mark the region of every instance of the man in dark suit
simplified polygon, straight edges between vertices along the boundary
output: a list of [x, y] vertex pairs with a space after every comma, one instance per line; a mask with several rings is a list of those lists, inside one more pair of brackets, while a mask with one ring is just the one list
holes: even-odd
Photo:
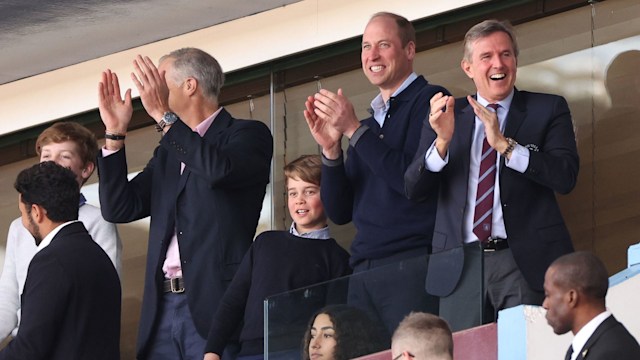
[[151, 216], [144, 295], [138, 336], [137, 355], [139, 359], [202, 359], [210, 323], [219, 301], [253, 239], [269, 178], [272, 138], [269, 130], [262, 122], [236, 119], [218, 105], [219, 92], [224, 80], [222, 69], [213, 57], [199, 49], [184, 48], [161, 57], [158, 69], [149, 58], [138, 56], [134, 63], [136, 74], [132, 76], [146, 111], [157, 123], [156, 127], [163, 135], [152, 158], [142, 172], [128, 182], [124, 141], [132, 113], [130, 89], [122, 99], [116, 74], [107, 70], [103, 74], [99, 92], [99, 110], [106, 129], [106, 143], [98, 160], [100, 194], [103, 216], [113, 222], [124, 223]]
[[560, 257], [554, 261], [546, 272], [544, 284], [545, 296], [543, 307], [547, 310], [546, 319], [556, 334], [560, 335], [570, 331], [575, 335], [565, 357], [566, 360], [579, 360], [583, 359], [596, 360], [635, 360], [640, 359], [640, 346], [636, 340], [627, 330], [606, 308], [605, 299], [609, 285], [607, 272], [603, 263], [594, 254], [587, 252], [577, 252]]
[[23, 225], [34, 238], [39, 250], [30, 263], [21, 300], [22, 316], [18, 334], [0, 353], [1, 360], [69, 359], [76, 360], [93, 359], [116, 360], [120, 358], [119, 345], [120, 332], [121, 292], [119, 277], [110, 259], [99, 245], [95, 243], [78, 217], [78, 204], [80, 195], [76, 176], [72, 171], [48, 160], [24, 170], [18, 176], [14, 186], [19, 193], [19, 206]]
[[[461, 66], [477, 87], [477, 95], [455, 100], [449, 96], [437, 95], [432, 98], [428, 126], [423, 127], [421, 142], [417, 155], [405, 174], [405, 184], [408, 197], [419, 199], [439, 190], [438, 208], [432, 245], [434, 254], [430, 259], [426, 290], [441, 297], [441, 315], [447, 319], [455, 330], [476, 325], [482, 321], [482, 305], [474, 306], [480, 300], [487, 300], [489, 319], [499, 310], [521, 304], [541, 304], [544, 273], [551, 261], [574, 250], [555, 197], [555, 192], [566, 194], [575, 187], [579, 163], [571, 115], [566, 101], [560, 96], [515, 90], [518, 48], [513, 30], [508, 23], [487, 20], [470, 28], [465, 37], [465, 50]], [[478, 275], [484, 262], [484, 280]]]

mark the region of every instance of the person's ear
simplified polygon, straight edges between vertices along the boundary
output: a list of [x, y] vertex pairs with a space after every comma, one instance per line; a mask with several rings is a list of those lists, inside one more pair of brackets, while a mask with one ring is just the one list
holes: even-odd
[[579, 293], [578, 291], [574, 289], [569, 289], [565, 295], [565, 299], [569, 307], [573, 308], [577, 307], [578, 304], [580, 299]]
[[471, 63], [465, 59], [464, 59], [462, 60], [461, 61], [461, 68], [470, 79], [473, 79], [473, 74], [471, 71]]
[[413, 41], [409, 41], [405, 47], [406, 54], [408, 59], [410, 60], [414, 60], [416, 51], [415, 50], [416, 47], [414, 42]]
[[187, 93], [187, 94], [192, 95], [196, 91], [198, 84], [196, 79], [190, 77], [185, 80], [185, 84], [184, 87]]
[[43, 223], [46, 217], [46, 210], [41, 206], [37, 204], [32, 204], [31, 207], [31, 211], [30, 213], [31, 217], [36, 224], [40, 224]]
[[95, 163], [93, 162], [87, 162], [82, 170], [81, 175], [82, 179], [86, 181], [92, 174], [95, 169]]

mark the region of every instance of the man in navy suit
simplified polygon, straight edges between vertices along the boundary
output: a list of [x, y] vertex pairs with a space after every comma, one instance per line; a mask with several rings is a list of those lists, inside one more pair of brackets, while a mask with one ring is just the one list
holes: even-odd
[[[465, 36], [462, 68], [478, 89], [475, 95], [460, 99], [438, 94], [432, 98], [428, 124], [424, 126], [418, 153], [405, 174], [405, 185], [408, 198], [420, 199], [439, 191], [438, 207], [432, 245], [434, 254], [430, 259], [426, 285], [429, 292], [441, 297], [441, 315], [450, 322], [454, 330], [476, 325], [482, 321], [483, 305], [475, 306], [478, 300], [486, 300], [485, 321], [489, 321], [498, 310], [522, 304], [542, 304], [544, 274], [550, 262], [574, 249], [555, 197], [555, 192], [565, 194], [575, 187], [579, 163], [571, 115], [566, 100], [559, 96], [515, 90], [518, 47], [512, 27], [507, 23], [494, 20], [487, 20], [471, 28]], [[473, 264], [470, 259], [480, 259]]]
[[268, 182], [273, 143], [269, 129], [262, 122], [235, 119], [218, 104], [218, 96], [224, 80], [224, 74], [217, 61], [210, 55], [200, 49], [186, 48], [174, 51], [160, 59], [158, 69], [148, 57], [137, 56], [133, 78], [145, 110], [157, 122], [156, 129], [163, 134], [159, 145], [143, 171], [128, 182], [124, 140], [132, 114], [131, 93], [129, 89], [122, 98], [117, 75], [108, 70], [103, 73], [99, 89], [99, 109], [106, 131], [106, 143], [98, 159], [100, 199], [104, 218], [116, 223], [124, 223], [151, 216], [147, 257], [146, 276], [137, 347], [137, 359], [202, 359], [207, 335], [218, 304], [253, 239]]
[[640, 346], [636, 340], [628, 331], [606, 308], [605, 299], [609, 285], [607, 272], [605, 266], [594, 254], [587, 252], [577, 252], [560, 257], [554, 261], [546, 272], [544, 284], [545, 296], [543, 307], [547, 310], [546, 319], [556, 334], [560, 335], [570, 331], [575, 335], [571, 345], [566, 354], [565, 360], [580, 360], [584, 359], [595, 360], [633, 360], [640, 359]]
[[121, 291], [119, 277], [109, 257], [91, 237], [82, 222], [78, 221], [78, 204], [80, 196], [76, 174], [70, 170], [49, 160], [24, 170], [17, 177], [15, 187], [19, 194], [19, 206], [23, 225], [33, 237], [38, 249], [29, 266], [21, 301], [22, 315], [18, 334], [0, 353], [0, 360], [68, 359], [73, 360], [93, 359], [116, 360], [120, 358], [119, 348], [121, 305]]

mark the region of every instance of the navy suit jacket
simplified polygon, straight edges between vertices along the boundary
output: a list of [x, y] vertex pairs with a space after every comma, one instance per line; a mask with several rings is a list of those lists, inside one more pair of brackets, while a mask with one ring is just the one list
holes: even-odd
[[[567, 194], [575, 187], [579, 166], [579, 160], [572, 120], [568, 106], [564, 98], [554, 95], [526, 92], [516, 90], [507, 116], [504, 134], [530, 150], [529, 164], [525, 173], [520, 173], [505, 166], [501, 157], [499, 182], [501, 202], [509, 244], [516, 262], [525, 278], [533, 289], [542, 291], [545, 271], [552, 261], [562, 255], [573, 251], [571, 240], [555, 197], [555, 192]], [[470, 152], [474, 127], [475, 115], [466, 98], [456, 99], [455, 120], [455, 129], [449, 148], [449, 162], [441, 172], [435, 174], [425, 169], [425, 155], [436, 136], [427, 121], [422, 131], [421, 142], [415, 158], [405, 174], [405, 184], [408, 197], [418, 199], [429, 196], [440, 186], [435, 228], [432, 243], [434, 256], [430, 259], [427, 281], [427, 290], [434, 295], [445, 296], [453, 291], [461, 275], [464, 261], [462, 230], [463, 213], [466, 207], [469, 175]]]
[[65, 226], [55, 235], [50, 244], [36, 254], [30, 263], [21, 302], [21, 320], [18, 334], [0, 354], [2, 360], [48, 359], [83, 360], [87, 359], [106, 360], [120, 360], [120, 349], [121, 289], [118, 275], [110, 259], [100, 246], [95, 243], [81, 222], [75, 222]]
[[[237, 269], [254, 236], [269, 178], [273, 144], [269, 129], [262, 122], [235, 119], [223, 108], [202, 138], [181, 121], [176, 122], [162, 138], [151, 159], [141, 173], [127, 182], [127, 167], [124, 149], [106, 157], [98, 157], [100, 202], [103, 216], [108, 222], [125, 223], [151, 216], [144, 292], [137, 347], [138, 358], [145, 358], [145, 351], [157, 318], [164, 277], [162, 269], [169, 243], [175, 229], [178, 237], [181, 265], [189, 307], [198, 333], [205, 339], [219, 301]], [[187, 165], [181, 175], [181, 162]]]
[[602, 322], [585, 344], [576, 360], [635, 360], [640, 359], [640, 347], [637, 341], [628, 331], [625, 327], [612, 316]]

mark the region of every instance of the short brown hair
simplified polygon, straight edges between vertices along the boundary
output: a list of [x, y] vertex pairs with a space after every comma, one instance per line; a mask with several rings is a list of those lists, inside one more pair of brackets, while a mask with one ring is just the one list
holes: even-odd
[[500, 21], [493, 19], [489, 20], [486, 20], [470, 28], [465, 35], [463, 44], [464, 48], [464, 60], [471, 62], [471, 55], [472, 53], [471, 44], [479, 39], [487, 37], [496, 32], [504, 32], [510, 37], [515, 57], [517, 58], [519, 54], [519, 48], [517, 42], [514, 27], [507, 21]]
[[46, 129], [40, 134], [36, 141], [35, 149], [38, 156], [41, 156], [42, 147], [52, 143], [60, 143], [68, 141], [72, 141], [77, 145], [80, 157], [84, 165], [90, 162], [95, 164], [98, 150], [98, 146], [96, 138], [93, 132], [76, 122], [57, 122]]
[[283, 168], [286, 179], [293, 178], [291, 179], [297, 178], [308, 183], [311, 183], [320, 187], [321, 173], [321, 169], [322, 163], [319, 155], [303, 155], [292, 161]]
[[435, 315], [422, 312], [411, 312], [399, 324], [392, 337], [392, 348], [397, 345], [410, 347], [402, 350], [411, 352], [417, 359], [451, 359], [453, 356], [453, 342], [452, 333], [449, 326], [446, 321]]
[[412, 24], [409, 20], [402, 16], [393, 13], [387, 12], [378, 12], [371, 16], [370, 21], [378, 17], [385, 17], [390, 18], [395, 21], [396, 25], [397, 25], [398, 35], [401, 41], [402, 46], [406, 47], [409, 42], [413, 42], [415, 45], [416, 39], [415, 29]]

